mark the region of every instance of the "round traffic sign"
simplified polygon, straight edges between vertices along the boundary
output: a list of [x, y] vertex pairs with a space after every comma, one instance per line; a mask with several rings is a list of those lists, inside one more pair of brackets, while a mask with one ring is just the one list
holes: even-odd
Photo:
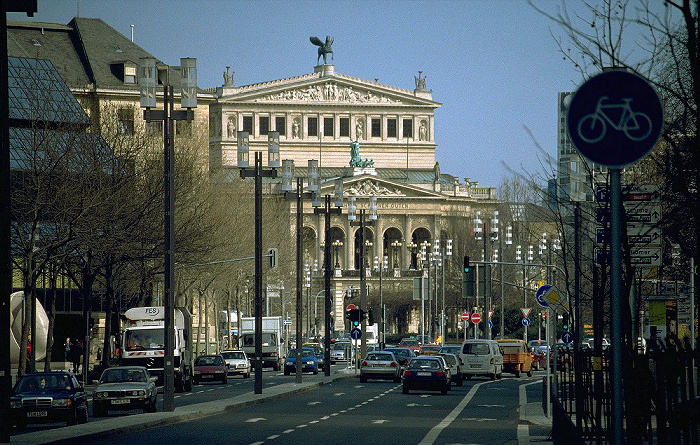
[[357, 340], [361, 338], [362, 336], [362, 331], [358, 328], [353, 328], [350, 332], [350, 336], [353, 340]]
[[543, 299], [544, 295], [551, 287], [552, 286], [548, 284], [544, 284], [538, 288], [535, 295], [536, 300], [538, 304], [542, 307], [548, 307], [548, 306], [547, 302]]
[[471, 320], [473, 324], [477, 324], [480, 323], [481, 319], [481, 317], [479, 313], [475, 313], [471, 315]]
[[348, 304], [347, 308], [345, 309], [350, 310], [356, 309], [356, 305], [354, 304]]
[[573, 342], [573, 335], [571, 332], [567, 331], [562, 334], [561, 338], [563, 342], [568, 344]]
[[610, 70], [594, 76], [578, 88], [568, 105], [567, 118], [567, 128], [572, 143], [584, 157], [599, 165], [610, 167], [620, 167], [637, 162], [649, 153], [661, 134], [663, 122], [663, 111], [661, 101], [655, 90], [644, 78], [629, 72], [618, 70]]
[[530, 319], [528, 318], [523, 318], [522, 320], [522, 324], [525, 326], [529, 326], [530, 324]]
[[464, 321], [466, 321], [470, 319], [470, 314], [465, 312], [466, 313], [461, 314], [461, 319]]

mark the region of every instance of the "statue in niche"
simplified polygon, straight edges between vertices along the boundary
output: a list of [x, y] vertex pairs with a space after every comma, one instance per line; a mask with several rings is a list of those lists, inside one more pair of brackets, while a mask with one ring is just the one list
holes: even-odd
[[300, 136], [300, 125], [298, 117], [297, 119], [294, 119], [292, 127], [292, 137], [296, 139], [298, 139]]
[[324, 65], [328, 64], [327, 63], [326, 57], [329, 52], [332, 56], [333, 61], [333, 52], [332, 48], [333, 38], [329, 36], [326, 36], [325, 43], [317, 37], [310, 37], [311, 43], [319, 47], [318, 49], [317, 66], [319, 62], [322, 55], [324, 60]]
[[362, 159], [360, 155], [359, 150], [360, 145], [358, 140], [356, 140], [351, 142], [350, 147], [351, 148], [350, 153], [351, 157], [350, 164], [351, 167], [365, 168], [366, 167], [373, 167], [374, 163], [373, 159]]
[[425, 121], [421, 121], [421, 123], [419, 129], [419, 140], [422, 141], [427, 141], [427, 126]]
[[356, 140], [360, 140], [363, 139], [363, 135], [364, 125], [362, 120], [359, 120], [356, 125]]
[[228, 118], [227, 127], [227, 137], [230, 138], [235, 138], [236, 134], [236, 120], [235, 116], [231, 116]]

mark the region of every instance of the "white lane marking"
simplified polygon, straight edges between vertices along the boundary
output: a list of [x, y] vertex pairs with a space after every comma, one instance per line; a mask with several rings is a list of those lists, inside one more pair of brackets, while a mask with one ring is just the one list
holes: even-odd
[[346, 394], [343, 392], [338, 392], [340, 393], [335, 393], [334, 396], [341, 396]]
[[372, 423], [375, 424], [382, 424], [388, 422], [389, 422], [389, 420], [383, 419], [379, 419], [377, 420], [373, 420]]
[[308, 426], [307, 424], [302, 424], [297, 426], [294, 428], [299, 429], [304, 428]]
[[249, 445], [261, 445], [265, 443], [263, 441], [259, 441], [257, 442], [252, 443]]
[[420, 443], [419, 445], [433, 445], [442, 431], [451, 424], [470, 402], [481, 385], [492, 383], [491, 381], [477, 383], [473, 386], [468, 393], [457, 406], [453, 409], [451, 413], [429, 431]]
[[330, 414], [330, 416], [338, 416], [339, 414], [339, 412], [335, 412], [335, 413]]
[[411, 407], [427, 407], [432, 406], [429, 404], [423, 404], [411, 403], [406, 405], [406, 406]]
[[495, 421], [498, 419], [492, 418], [476, 418], [470, 417], [472, 418], [462, 418], [462, 420], [467, 421], [481, 422], [488, 421]]
[[291, 433], [295, 431], [295, 429], [289, 429], [285, 430], [281, 433], [286, 434], [287, 434]]
[[244, 421], [247, 423], [253, 423], [261, 421], [264, 421], [268, 419], [264, 418], [251, 418]]
[[479, 407], [485, 407], [490, 408], [499, 407], [503, 407], [506, 405], [496, 404], [484, 404], [482, 405], [476, 405]]
[[318, 423], [321, 421], [317, 420], [313, 420], [308, 423], [312, 424]]
[[277, 435], [272, 435], [266, 438], [266, 440], [273, 440], [280, 437], [280, 435], [276, 434]]
[[319, 419], [321, 420], [327, 420], [331, 417], [327, 415], [328, 416], [324, 416]]
[[321, 403], [323, 402], [317, 401], [311, 401], [313, 402], [308, 402], [308, 405], [316, 405]]

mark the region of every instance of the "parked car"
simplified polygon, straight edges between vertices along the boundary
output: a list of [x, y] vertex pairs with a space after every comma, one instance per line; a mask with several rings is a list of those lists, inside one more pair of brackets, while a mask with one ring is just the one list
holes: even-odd
[[463, 386], [463, 377], [462, 372], [463, 362], [459, 356], [451, 353], [440, 353], [438, 355], [444, 358], [446, 362], [450, 369], [451, 378], [452, 382], [456, 384], [456, 386]]
[[157, 412], [157, 391], [156, 384], [157, 376], [151, 376], [145, 367], [135, 366], [120, 366], [106, 369], [102, 373], [94, 392], [92, 404], [94, 417], [106, 416], [110, 410], [127, 410], [140, 409], [144, 412]]
[[520, 377], [521, 373], [526, 373], [530, 378], [532, 375], [532, 356], [524, 341], [519, 339], [499, 339], [497, 341], [503, 357], [503, 367], [504, 371], [512, 373], [517, 377]]
[[390, 379], [397, 383], [401, 381], [401, 367], [393, 353], [384, 351], [369, 352], [366, 357], [360, 364], [360, 382], [365, 383], [369, 378], [376, 379]]
[[73, 373], [61, 371], [44, 371], [24, 374], [15, 385], [10, 396], [10, 422], [21, 429], [26, 428], [27, 424], [65, 422], [69, 425], [88, 422], [88, 395]]
[[228, 368], [228, 375], [241, 375], [245, 378], [249, 378], [251, 374], [251, 364], [244, 350], [228, 350], [221, 353]]
[[414, 352], [418, 353], [420, 350], [420, 344], [418, 340], [414, 338], [405, 338], [401, 340], [400, 340], [397, 346], [398, 347], [403, 347], [412, 349]]
[[486, 376], [492, 379], [501, 378], [503, 369], [503, 357], [498, 346], [497, 341], [485, 339], [468, 339], [463, 342], [460, 356], [464, 364], [463, 374], [469, 380], [474, 376]]
[[449, 369], [445, 365], [444, 360], [437, 356], [419, 356], [410, 360], [404, 372], [402, 380], [402, 392], [407, 395], [411, 389], [435, 390], [445, 395], [450, 388], [451, 382]]
[[[303, 347], [301, 351], [302, 368], [302, 372], [311, 372], [314, 374], [318, 374], [319, 366], [313, 349], [309, 348]], [[292, 373], [296, 373], [296, 366], [297, 352], [296, 348], [289, 349], [289, 350], [285, 359], [284, 368], [284, 375], [289, 375]]]
[[228, 368], [222, 355], [219, 354], [215, 355], [204, 355], [197, 357], [194, 363], [194, 370], [193, 383], [198, 384], [204, 381], [210, 381], [219, 380], [223, 385], [227, 383]]

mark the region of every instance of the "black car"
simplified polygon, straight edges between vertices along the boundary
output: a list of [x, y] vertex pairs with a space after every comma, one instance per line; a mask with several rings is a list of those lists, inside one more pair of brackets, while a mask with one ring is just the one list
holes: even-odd
[[407, 395], [411, 389], [420, 389], [440, 391], [444, 395], [450, 389], [451, 383], [450, 372], [442, 358], [437, 356], [420, 356], [411, 359], [408, 364], [404, 372], [402, 380], [402, 392]]
[[88, 422], [88, 397], [83, 387], [72, 373], [63, 371], [25, 373], [18, 381], [13, 389], [10, 399], [10, 413], [11, 423], [20, 428], [25, 428], [27, 424], [65, 422], [69, 425]]

